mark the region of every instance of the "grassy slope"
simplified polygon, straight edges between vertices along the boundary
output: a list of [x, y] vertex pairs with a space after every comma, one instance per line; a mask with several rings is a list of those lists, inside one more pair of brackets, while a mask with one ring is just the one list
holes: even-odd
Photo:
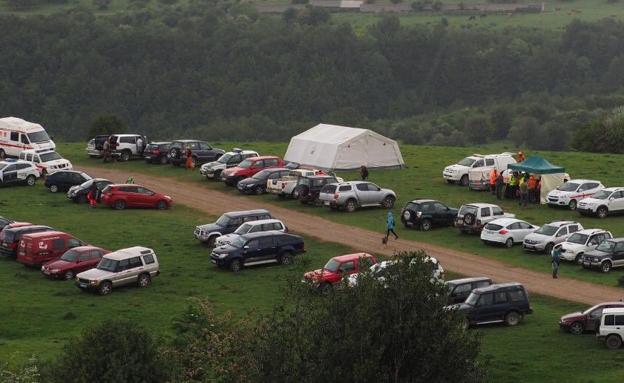
[[[425, 147], [402, 145], [402, 154], [409, 168], [399, 171], [371, 171], [370, 179], [381, 186], [391, 188], [397, 192], [398, 198], [394, 211], [398, 215], [401, 207], [409, 200], [422, 197], [437, 199], [457, 208], [463, 203], [480, 202], [497, 202], [493, 196], [484, 192], [472, 192], [458, 186], [446, 184], [440, 175], [445, 165], [453, 163], [474, 152], [487, 153], [508, 150], [502, 147], [461, 148]], [[425, 233], [400, 227], [397, 232], [402, 237], [446, 246], [503, 261], [513, 265], [545, 272], [550, 270], [549, 260], [542, 254], [525, 253], [519, 246], [509, 249], [482, 245], [477, 236], [461, 235], [453, 228], [441, 228]], [[622, 184], [622, 178], [617, 164], [623, 160], [624, 156], [563, 152], [543, 153], [552, 163], [564, 166], [572, 177], [583, 177], [600, 179], [606, 186], [617, 186]], [[620, 217], [610, 217], [604, 220], [588, 217], [581, 217], [578, 213], [563, 209], [554, 209], [543, 206], [531, 206], [522, 210], [515, 201], [502, 201], [503, 208], [516, 214], [520, 218], [539, 225], [558, 219], [578, 220], [586, 228], [600, 227], [610, 230], [614, 236], [624, 235], [624, 219]], [[363, 227], [381, 233], [385, 228], [385, 211], [378, 209], [365, 209], [353, 214], [303, 206], [293, 201], [282, 201], [273, 196], [266, 195], [259, 197], [250, 197], [314, 214], [342, 223]], [[220, 183], [206, 181], [195, 172], [189, 172], [169, 166], [147, 165], [140, 161], [107, 165], [128, 173], [139, 172], [148, 174], [172, 176], [183, 180], [237, 195], [237, 191]], [[623, 271], [615, 270], [606, 275], [585, 270], [574, 264], [562, 264], [561, 275], [598, 283], [615, 286], [619, 277], [624, 275]], [[61, 152], [69, 157], [74, 163], [101, 167], [102, 162], [85, 158], [83, 144], [65, 144], [60, 147]], [[221, 143], [222, 148], [237, 146], [256, 149], [262, 153], [283, 155], [287, 145], [283, 143]], [[356, 177], [356, 173], [347, 173], [342, 176], [349, 180]]]

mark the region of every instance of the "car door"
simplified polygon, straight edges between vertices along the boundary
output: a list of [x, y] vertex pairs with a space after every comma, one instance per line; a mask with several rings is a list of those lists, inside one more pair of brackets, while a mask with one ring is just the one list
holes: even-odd
[[242, 157], [240, 154], [236, 154], [232, 156], [231, 156], [226, 164], [226, 168], [229, 168], [237, 166], [241, 161], [242, 163]]
[[142, 207], [152, 207], [156, 205], [157, 201], [156, 197], [156, 193], [150, 190], [143, 187], [138, 187], [137, 190], [139, 196], [137, 197]]
[[589, 331], [595, 331], [598, 329], [602, 316], [603, 311], [605, 307], [604, 306], [600, 306], [589, 313], [587, 314], [586, 323], [585, 329]]
[[518, 229], [514, 231], [518, 242], [522, 242], [527, 235], [534, 231], [534, 230], [533, 226], [525, 222], [521, 221], [516, 223]]
[[370, 204], [371, 203], [371, 199], [368, 187], [368, 183], [361, 182], [356, 184], [356, 187], [358, 199], [361, 206], [365, 206]]
[[262, 250], [260, 247], [260, 239], [252, 239], [246, 243], [243, 249], [243, 264], [248, 264], [258, 262], [262, 260]]
[[77, 259], [77, 262], [73, 269], [74, 273], [79, 273], [87, 270], [93, 267], [94, 266], [92, 260], [91, 253], [90, 251], [86, 251], [81, 253], [80, 253]]
[[521, 229], [520, 222], [516, 222], [509, 224], [506, 228], [509, 232], [510, 236], [512, 237], [514, 242], [519, 242], [523, 241], [524, 237], [523, 232], [525, 232]]
[[449, 221], [449, 213], [448, 215], [449, 208], [442, 204], [438, 202], [433, 203], [434, 207], [433, 220], [434, 225], [439, 226], [444, 226], [448, 225]]
[[7, 184], [10, 183], [17, 182], [17, 168], [16, 164], [12, 164], [5, 167], [5, 168], [2, 174], [2, 182]]
[[616, 267], [620, 267], [624, 266], [624, 241], [622, 241], [617, 243], [614, 249], [613, 258], [613, 266]]
[[609, 211], [617, 212], [621, 212], [624, 211], [624, 191], [618, 191], [614, 193], [613, 193], [611, 197], [610, 196]]
[[458, 303], [464, 302], [471, 292], [473, 290], [472, 285], [469, 281], [468, 283], [459, 284], [450, 292], [449, 297], [449, 303], [453, 304]]
[[264, 160], [263, 168], [273, 168], [278, 166], [278, 160], [274, 158], [275, 159], [268, 159]]
[[371, 183], [368, 183], [368, 190], [370, 202], [368, 203], [373, 204], [380, 204], [383, 200], [384, 196], [382, 191], [380, 187], [375, 184]]
[[216, 159], [211, 147], [208, 143], [204, 142], [199, 142], [198, 145], [197, 153], [197, 157], [203, 160], [214, 160]]
[[488, 222], [491, 220], [492, 212], [490, 207], [484, 207], [480, 209], [480, 217], [477, 217], [481, 220], [482, 224], [484, 222]]
[[355, 260], [352, 260], [348, 261], [342, 262], [338, 269], [340, 275], [342, 279], [343, 278], [349, 275], [354, 274], [357, 270]]
[[129, 207], [137, 207], [141, 206], [140, 197], [137, 186], [124, 186], [120, 188], [120, 192], [125, 196], [127, 205]]
[[554, 237], [554, 243], [557, 244], [563, 242], [567, 238], [569, 233], [568, 228], [567, 226], [562, 226], [556, 233]]
[[491, 292], [480, 294], [478, 301], [477, 301], [473, 310], [470, 315], [472, 321], [479, 323], [482, 322], [488, 322], [494, 320], [496, 312], [493, 302], [494, 302], [494, 294], [495, 293]]

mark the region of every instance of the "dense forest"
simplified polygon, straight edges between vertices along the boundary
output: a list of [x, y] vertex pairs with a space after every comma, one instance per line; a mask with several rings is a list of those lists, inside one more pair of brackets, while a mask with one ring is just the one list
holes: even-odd
[[43, 123], [58, 139], [85, 140], [92, 121], [99, 115], [116, 114], [133, 130], [158, 138], [201, 137], [209, 139], [282, 140], [320, 121], [369, 127], [409, 143], [464, 145], [505, 139], [534, 148], [564, 149], [572, 145], [575, 132], [624, 102], [624, 23], [606, 19], [598, 23], [572, 22], [563, 33], [518, 28], [501, 30], [449, 28], [443, 18], [434, 26], [403, 27], [397, 17], [386, 17], [362, 33], [356, 33], [349, 24], [332, 22], [330, 13], [317, 8], [288, 12], [280, 16], [259, 15], [249, 7], [235, 3], [198, 0], [188, 5], [99, 17], [83, 9], [45, 16], [1, 16], [0, 113]]

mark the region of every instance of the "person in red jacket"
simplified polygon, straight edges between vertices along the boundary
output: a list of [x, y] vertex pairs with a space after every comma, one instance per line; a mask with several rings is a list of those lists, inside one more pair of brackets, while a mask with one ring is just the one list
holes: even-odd
[[194, 168], [194, 164], [192, 156], [192, 151], [190, 147], [189, 146], [186, 150], [186, 168], [191, 170]]
[[492, 170], [489, 177], [489, 182], [490, 190], [493, 195], [496, 193], [496, 180], [498, 176], [497, 170], [496, 169], [492, 169]]
[[98, 188], [95, 187], [91, 188], [87, 195], [87, 199], [91, 208], [95, 208], [97, 204], [97, 197], [96, 192], [97, 194], [97, 189]]

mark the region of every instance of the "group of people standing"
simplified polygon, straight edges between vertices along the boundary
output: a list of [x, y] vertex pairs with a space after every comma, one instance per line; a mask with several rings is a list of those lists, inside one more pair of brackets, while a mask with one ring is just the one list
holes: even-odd
[[534, 175], [516, 171], [512, 172], [506, 177], [502, 174], [505, 172], [499, 172], [494, 168], [490, 174], [490, 189], [492, 194], [495, 194], [498, 200], [507, 199], [518, 199], [521, 206], [525, 206], [529, 203], [539, 203], [539, 199], [541, 188], [541, 178]]

